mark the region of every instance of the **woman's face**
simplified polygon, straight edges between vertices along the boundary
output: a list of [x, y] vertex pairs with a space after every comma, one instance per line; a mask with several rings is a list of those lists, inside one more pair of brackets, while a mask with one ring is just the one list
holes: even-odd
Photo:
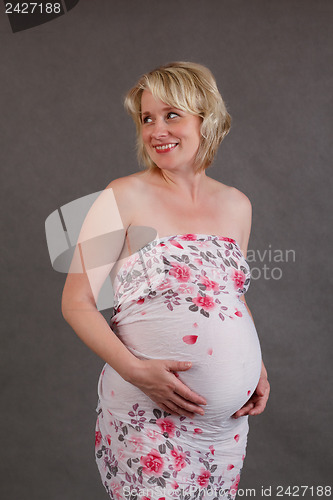
[[193, 168], [195, 158], [199, 147], [201, 135], [200, 132], [200, 127], [202, 120], [199, 116], [188, 113], [166, 104], [162, 101], [154, 98], [150, 91], [144, 90], [142, 94], [141, 103], [141, 118], [142, 126], [141, 130], [142, 138], [144, 144], [147, 152], [152, 160], [159, 168], [177, 170], [189, 167]]

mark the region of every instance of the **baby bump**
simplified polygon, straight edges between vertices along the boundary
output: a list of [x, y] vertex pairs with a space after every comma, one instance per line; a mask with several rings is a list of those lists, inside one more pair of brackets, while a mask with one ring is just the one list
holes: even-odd
[[129, 316], [127, 321], [118, 326], [117, 334], [132, 353], [140, 359], [165, 359], [185, 361], [191, 361], [192, 365], [190, 369], [178, 372], [179, 379], [191, 389], [206, 398], [205, 416], [213, 419], [228, 418], [246, 402], [254, 391], [259, 379], [261, 368], [261, 350], [256, 330], [253, 321], [244, 306], [239, 308], [239, 315], [224, 318], [200, 315], [162, 315], [152, 318], [151, 314], [141, 318], [140, 321], [131, 321]]
[[252, 319], [245, 319], [225, 324], [223, 330], [206, 328], [204, 332], [198, 337], [196, 351], [190, 349], [191, 343], [186, 352], [186, 360], [192, 361], [192, 366], [189, 370], [179, 373], [179, 379], [194, 391], [204, 397], [207, 402], [205, 409], [205, 417], [209, 417], [214, 420], [225, 419], [229, 417], [240, 408], [251, 396], [257, 385], [261, 370], [261, 353], [259, 341]]

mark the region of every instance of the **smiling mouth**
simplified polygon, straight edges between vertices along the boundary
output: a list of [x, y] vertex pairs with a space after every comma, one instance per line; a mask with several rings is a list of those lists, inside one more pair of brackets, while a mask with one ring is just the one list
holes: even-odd
[[153, 146], [158, 153], [164, 153], [174, 149], [178, 144], [179, 143], [168, 143], [170, 144], [159, 145]]

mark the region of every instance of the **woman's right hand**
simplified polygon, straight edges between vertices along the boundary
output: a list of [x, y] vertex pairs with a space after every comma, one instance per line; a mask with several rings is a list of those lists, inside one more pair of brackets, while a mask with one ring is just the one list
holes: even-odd
[[173, 372], [188, 370], [192, 365], [187, 366], [188, 362], [171, 360], [161, 360], [157, 359], [141, 360], [137, 359], [135, 366], [128, 381], [137, 387], [156, 403], [159, 407], [172, 414], [177, 415], [184, 415], [193, 418], [195, 413], [203, 415], [205, 411], [198, 405], [203, 404], [207, 404], [205, 399], [190, 389], [182, 382], [178, 379], [178, 374]]

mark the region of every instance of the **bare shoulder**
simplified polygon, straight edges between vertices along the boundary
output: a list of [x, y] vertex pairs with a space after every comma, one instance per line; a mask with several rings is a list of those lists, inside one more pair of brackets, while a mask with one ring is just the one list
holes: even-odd
[[251, 215], [252, 211], [252, 205], [250, 200], [247, 195], [246, 195], [238, 189], [234, 187], [229, 187], [229, 191], [228, 195], [229, 195], [230, 202], [234, 204], [234, 206], [235, 210], [239, 211], [244, 215], [249, 214], [247, 215]]
[[233, 211], [237, 225], [240, 231], [239, 241], [240, 247], [244, 256], [248, 255], [247, 254], [247, 250], [251, 231], [252, 219], [252, 205], [248, 197], [242, 192], [233, 186], [230, 190], [230, 198], [232, 205]]
[[114, 179], [107, 185], [106, 189], [113, 189], [117, 194], [133, 193], [143, 184], [142, 177], [144, 174], [144, 172], [136, 172], [136, 173]]
[[140, 204], [145, 185], [143, 178], [145, 172], [138, 172], [130, 175], [117, 178], [113, 180], [106, 186], [105, 190], [112, 189], [113, 195], [122, 220], [125, 228], [127, 228], [130, 224], [134, 214]]
[[241, 191], [235, 187], [220, 183], [218, 183], [218, 194], [220, 202], [227, 212], [230, 213], [233, 221], [236, 235], [238, 235], [237, 240], [241, 248], [244, 255], [246, 255], [251, 229], [252, 221], [252, 205], [250, 199]]
[[220, 199], [231, 205], [233, 209], [242, 211], [244, 213], [248, 212], [250, 215], [252, 210], [252, 206], [249, 198], [242, 192], [238, 189], [232, 186], [227, 185], [213, 179], [214, 185]]
[[123, 204], [130, 205], [136, 201], [139, 197], [144, 188], [144, 182], [142, 178], [143, 172], [139, 172], [126, 176], [117, 178], [111, 181], [105, 189], [112, 189], [117, 200], [118, 204]]

